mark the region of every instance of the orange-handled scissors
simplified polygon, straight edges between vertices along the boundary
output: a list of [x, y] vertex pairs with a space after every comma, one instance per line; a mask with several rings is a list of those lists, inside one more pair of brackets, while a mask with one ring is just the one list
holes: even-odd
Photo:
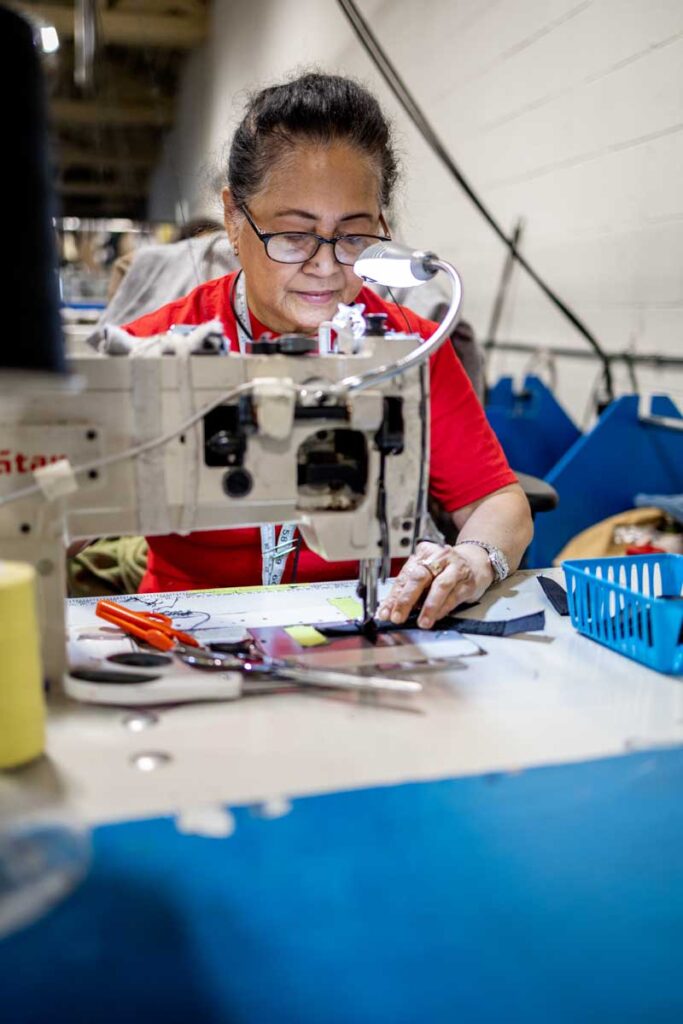
[[96, 614], [117, 626], [123, 631], [140, 639], [160, 650], [167, 651], [180, 644], [198, 648], [200, 644], [193, 636], [173, 628], [173, 619], [160, 613], [134, 611], [112, 601], [103, 599], [97, 602]]

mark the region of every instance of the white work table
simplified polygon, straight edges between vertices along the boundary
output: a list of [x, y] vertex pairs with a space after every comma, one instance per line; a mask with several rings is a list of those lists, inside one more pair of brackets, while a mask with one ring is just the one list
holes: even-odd
[[[415, 712], [373, 706], [355, 696], [290, 693], [160, 709], [151, 727], [133, 732], [127, 710], [63, 702], [51, 708], [46, 759], [0, 780], [0, 799], [13, 798], [23, 807], [54, 802], [90, 822], [91, 864], [81, 885], [51, 913], [0, 943], [0, 984], [7, 1019], [27, 1024], [86, 1019], [99, 1024], [265, 1021], [281, 1024], [436, 1024], [525, 1020], [528, 1024], [682, 1020], [683, 1002], [678, 938], [683, 928], [683, 888], [681, 884], [683, 688], [679, 679], [650, 671], [583, 638], [551, 608], [532, 573], [517, 573], [465, 616], [505, 619], [544, 609], [546, 630], [509, 638], [475, 637], [487, 653], [423, 675]], [[352, 583], [223, 594], [209, 621], [253, 625], [334, 620], [329, 599], [354, 593]], [[203, 597], [163, 597], [190, 621]], [[69, 621], [87, 629], [93, 602], [71, 603]], [[143, 754], [165, 755], [156, 771], [135, 767]]]
[[[463, 659], [458, 668], [422, 674], [424, 693], [414, 700], [414, 713], [366, 704], [353, 695], [326, 697], [300, 692], [156, 709], [157, 722], [137, 732], [125, 723], [130, 713], [123, 708], [89, 706], [71, 701], [53, 702], [49, 718], [47, 761], [15, 774], [11, 785], [39, 797], [52, 792], [86, 822], [99, 823], [191, 811], [218, 804], [242, 804], [385, 784], [519, 770], [529, 767], [594, 759], [683, 741], [683, 689], [680, 679], [653, 672], [578, 635], [569, 620], [555, 613], [531, 572], [517, 572], [466, 615], [499, 620], [545, 609], [545, 631], [508, 638], [475, 637], [487, 655]], [[258, 603], [272, 623], [287, 624], [301, 620], [288, 608], [290, 589], [260, 593]], [[135, 756], [147, 752], [169, 755], [158, 769], [144, 772], [135, 767]], [[234, 593], [224, 595], [226, 614], [240, 621], [241, 597]], [[331, 594], [352, 595], [353, 583], [327, 585]], [[547, 571], [562, 582], [560, 570]]]

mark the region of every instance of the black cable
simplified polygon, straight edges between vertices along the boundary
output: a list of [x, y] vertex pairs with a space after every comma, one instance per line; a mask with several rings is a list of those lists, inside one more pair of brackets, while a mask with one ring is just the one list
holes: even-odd
[[413, 554], [426, 525], [427, 500], [426, 493], [428, 483], [425, 479], [425, 466], [429, 460], [428, 441], [427, 382], [426, 366], [423, 362], [419, 367], [419, 383], [420, 389], [419, 418], [421, 426], [420, 451], [420, 462], [417, 493], [418, 497], [417, 506], [415, 510], [415, 516], [411, 552]]
[[386, 460], [386, 452], [382, 451], [380, 455], [380, 471], [377, 491], [376, 516], [380, 529], [381, 566], [380, 579], [384, 584], [390, 572], [390, 542], [387, 515], [387, 497], [385, 480]]
[[396, 305], [400, 312], [407, 327], [409, 334], [414, 333], [414, 329], [411, 325], [406, 312], [406, 308], [398, 302], [390, 287], [387, 286], [387, 291], [393, 303]]
[[609, 358], [591, 331], [551, 288], [546, 284], [515, 246], [513, 239], [509, 238], [477, 195], [460, 170], [420, 109], [359, 11], [353, 0], [336, 0], [359, 40], [391, 90], [427, 143], [458, 183], [496, 234], [511, 252], [517, 261], [545, 294], [588, 342], [602, 362], [605, 390], [610, 400], [614, 398], [614, 392]]

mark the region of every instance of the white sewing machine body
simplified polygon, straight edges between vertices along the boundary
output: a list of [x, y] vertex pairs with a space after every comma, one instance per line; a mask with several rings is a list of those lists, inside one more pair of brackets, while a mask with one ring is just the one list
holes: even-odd
[[[410, 553], [428, 471], [428, 374], [416, 367], [361, 391], [342, 393], [322, 405], [304, 397], [351, 376], [400, 360], [421, 341], [416, 335], [369, 336], [359, 354], [254, 355], [222, 354], [133, 358], [95, 355], [71, 359], [70, 371], [82, 384], [74, 390], [32, 387], [29, 398], [20, 393], [4, 402], [0, 422], [0, 499], [33, 482], [33, 470], [66, 458], [73, 468], [109, 457], [169, 433], [203, 407], [218, 403], [192, 427], [148, 452], [79, 474], [77, 490], [49, 502], [42, 492], [0, 506], [0, 556], [34, 563], [38, 572], [46, 674], [51, 680], [61, 675], [64, 661], [64, 544], [76, 539], [121, 534], [163, 534], [271, 523], [297, 522], [307, 545], [327, 560], [366, 559]], [[224, 404], [221, 396], [251, 381], [254, 387]]]

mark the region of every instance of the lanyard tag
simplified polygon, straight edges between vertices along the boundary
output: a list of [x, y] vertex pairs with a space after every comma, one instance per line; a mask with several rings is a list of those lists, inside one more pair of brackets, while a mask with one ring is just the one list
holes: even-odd
[[296, 548], [296, 523], [286, 523], [281, 526], [278, 539], [276, 544], [275, 532], [276, 528], [273, 524], [265, 524], [261, 526], [262, 574], [262, 582], [264, 586], [280, 585], [283, 577], [289, 555]]
[[[264, 586], [280, 585], [283, 577], [289, 555], [296, 548], [296, 523], [286, 523], [281, 526], [278, 539], [276, 544], [276, 527], [272, 524], [265, 524], [260, 527], [262, 560], [262, 582]], [[250, 319], [247, 301], [245, 280], [242, 272], [237, 279], [234, 296], [237, 315], [237, 331], [240, 353], [246, 354], [247, 344], [251, 339], [243, 329], [242, 324], [249, 325]]]

